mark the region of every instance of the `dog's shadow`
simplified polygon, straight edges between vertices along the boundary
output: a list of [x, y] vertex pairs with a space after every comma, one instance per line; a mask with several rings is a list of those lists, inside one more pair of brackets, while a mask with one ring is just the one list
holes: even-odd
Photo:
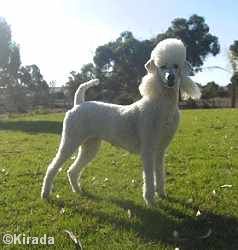
[[[114, 228], [130, 231], [133, 230], [138, 237], [144, 242], [155, 246], [159, 243], [188, 250], [231, 249], [238, 249], [238, 218], [222, 215], [218, 215], [204, 210], [200, 216], [196, 216], [196, 208], [182, 200], [174, 198], [170, 198], [158, 201], [155, 208], [148, 208], [142, 205], [138, 205], [131, 201], [125, 201], [113, 198], [106, 199], [89, 193], [83, 193], [87, 198], [97, 202], [101, 201], [111, 203], [118, 206], [128, 212], [128, 218], [123, 219], [123, 217], [111, 214], [93, 209], [85, 208], [82, 206], [75, 206], [75, 204], [64, 202], [64, 207], [71, 209], [76, 213], [84, 214], [89, 217], [93, 217], [97, 219], [98, 223], [103, 224], [112, 224]], [[58, 200], [52, 200], [52, 205], [62, 207], [62, 203]], [[195, 214], [190, 216], [186, 211], [188, 210], [193, 210]], [[180, 207], [179, 209], [175, 209], [174, 207]], [[184, 206], [184, 210], [180, 209]]]
[[0, 121], [0, 130], [4, 130], [19, 131], [28, 133], [32, 134], [39, 133], [49, 133], [60, 134], [62, 130], [62, 122], [42, 120], [40, 121], [8, 121], [2, 120], [4, 121]]

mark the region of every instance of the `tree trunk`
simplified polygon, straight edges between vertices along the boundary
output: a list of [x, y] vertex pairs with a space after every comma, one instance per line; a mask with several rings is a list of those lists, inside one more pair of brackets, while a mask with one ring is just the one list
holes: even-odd
[[179, 102], [180, 104], [183, 100], [182, 101], [182, 96], [180, 88], [179, 89]]
[[237, 85], [236, 80], [236, 78], [234, 77], [232, 77], [231, 82], [232, 83], [231, 90], [231, 107], [234, 108], [236, 107], [236, 83]]

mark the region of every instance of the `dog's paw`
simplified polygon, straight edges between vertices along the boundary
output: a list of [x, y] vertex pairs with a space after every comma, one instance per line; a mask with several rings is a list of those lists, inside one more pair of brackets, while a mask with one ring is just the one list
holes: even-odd
[[78, 183], [77, 176], [76, 176], [69, 170], [68, 169], [68, 174], [67, 172], [69, 182], [72, 190], [72, 192], [81, 194], [82, 192], [83, 194], [83, 191], [81, 187], [80, 188], [80, 183]]
[[43, 185], [41, 191], [41, 198], [45, 200], [48, 200], [51, 192], [52, 192], [53, 188], [53, 185], [49, 186], [47, 185]]
[[147, 193], [143, 195], [144, 200], [147, 207], [153, 207], [155, 205], [154, 194], [148, 193]]
[[155, 200], [153, 199], [151, 200], [145, 200], [145, 203], [148, 208], [153, 208], [155, 205]]
[[49, 199], [49, 192], [45, 191], [47, 190], [42, 190], [41, 194], [41, 198], [45, 200]]
[[156, 192], [156, 196], [162, 199], [168, 198], [167, 197], [167, 193], [164, 191], [160, 192]]
[[71, 187], [73, 192], [75, 193], [82, 194], [84, 193], [84, 191], [79, 185], [75, 185], [77, 186]]

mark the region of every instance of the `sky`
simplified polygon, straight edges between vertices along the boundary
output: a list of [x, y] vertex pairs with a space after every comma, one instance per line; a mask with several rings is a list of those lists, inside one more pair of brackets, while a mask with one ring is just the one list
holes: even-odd
[[[0, 0], [0, 16], [4, 17], [11, 26], [12, 32], [12, 38], [20, 47], [22, 65], [37, 64], [39, 67], [44, 77], [47, 81], [55, 81], [58, 86], [65, 84], [71, 71], [80, 71], [82, 65], [93, 61], [94, 53], [97, 47], [114, 40], [124, 31], [131, 31], [137, 39], [149, 39], [154, 37], [161, 32], [165, 32], [174, 18], [178, 17], [189, 18], [192, 14], [197, 14], [204, 17], [210, 28], [210, 32], [214, 35], [218, 36], [221, 47], [221, 52], [217, 57], [208, 56], [203, 67], [218, 66], [231, 70], [229, 63], [228, 56], [229, 47], [234, 40], [238, 40], [238, 31], [237, 27], [238, 21], [238, 1], [230, 0], [202, 0], [198, 1], [194, 0], [187, 1], [177, 0], [102, 0], [99, 1], [94, 0]], [[206, 70], [194, 76], [194, 80], [203, 85], [210, 81], [214, 81], [221, 85], [226, 85], [229, 81], [232, 74], [218, 69], [216, 70]]]

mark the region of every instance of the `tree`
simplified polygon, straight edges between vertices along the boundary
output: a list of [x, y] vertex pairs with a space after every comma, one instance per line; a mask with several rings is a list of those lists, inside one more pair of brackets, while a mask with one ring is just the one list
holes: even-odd
[[8, 63], [9, 58], [10, 54], [10, 50], [9, 45], [11, 42], [11, 31], [10, 27], [7, 22], [6, 22], [4, 18], [0, 17], [0, 67], [1, 69], [5, 68]]
[[209, 28], [204, 18], [197, 15], [193, 15], [188, 20], [183, 18], [177, 18], [173, 20], [171, 25], [165, 33], [161, 33], [151, 40], [144, 40], [140, 41], [135, 38], [132, 33], [128, 31], [121, 33], [120, 37], [114, 41], [106, 44], [97, 48], [94, 58], [94, 62], [96, 66], [97, 77], [101, 79], [104, 84], [104, 88], [108, 89], [109, 94], [113, 101], [120, 99], [125, 103], [131, 102], [138, 98], [139, 93], [138, 93], [137, 88], [142, 77], [145, 73], [144, 64], [147, 61], [154, 46], [160, 41], [167, 38], [178, 38], [183, 41], [187, 48], [187, 58], [196, 70], [200, 70], [206, 57], [210, 54], [214, 56], [219, 53], [220, 49], [217, 37], [209, 33]]
[[17, 75], [21, 63], [19, 46], [13, 41], [12, 41], [10, 24], [8, 24], [4, 18], [0, 17], [0, 78], [1, 96], [5, 101], [5, 105], [7, 110], [14, 111], [25, 111], [25, 106], [24, 93], [18, 83]]
[[47, 83], [44, 79], [42, 75], [38, 66], [34, 64], [32, 65], [23, 66], [19, 69], [18, 74], [19, 84], [23, 87], [29, 92], [30, 92], [33, 99], [33, 104], [34, 106], [39, 105], [43, 105], [48, 104], [49, 98], [49, 87]]
[[[96, 50], [94, 58], [94, 65], [89, 69], [83, 70], [79, 73], [74, 72], [69, 79], [69, 81], [66, 85], [69, 89], [71, 86], [71, 93], [72, 97], [76, 90], [77, 86], [85, 80], [95, 76], [101, 80], [101, 84], [94, 89], [99, 89], [99, 94], [96, 98], [103, 100], [124, 104], [127, 104], [135, 101], [139, 96], [138, 86], [142, 77], [146, 72], [144, 68], [144, 65], [149, 58], [153, 47], [160, 41], [166, 38], [175, 37], [181, 39], [185, 44], [187, 48], [187, 59], [191, 62], [192, 66], [199, 70], [203, 64], [206, 57], [210, 54], [214, 56], [219, 53], [220, 48], [217, 37], [209, 33], [209, 27], [205, 22], [204, 18], [197, 15], [193, 15], [189, 19], [179, 18], [173, 20], [171, 25], [165, 33], [158, 34], [156, 37], [149, 40], [137, 40], [130, 31], [122, 32], [119, 37], [115, 40], [98, 47]], [[93, 71], [93, 74], [87, 74]]]
[[94, 58], [94, 62], [96, 66], [96, 70], [97, 76], [101, 79], [104, 84], [104, 86], [107, 90], [105, 97], [111, 101], [127, 103], [133, 102], [137, 98], [139, 94], [137, 90], [141, 77], [145, 74], [144, 63], [149, 59], [152, 48], [153, 42], [148, 40], [140, 41], [135, 38], [131, 32], [125, 31], [114, 41], [104, 45], [97, 48]]
[[12, 106], [11, 110], [18, 111], [26, 111], [28, 107], [27, 100], [26, 100], [29, 96], [33, 97], [34, 105], [41, 104], [47, 104], [48, 100], [49, 92], [49, 88], [47, 82], [44, 80], [42, 75], [38, 66], [33, 64], [33, 65], [24, 66], [20, 67], [21, 65], [20, 50], [18, 45], [12, 40], [11, 33], [11, 28], [4, 18], [0, 17], [0, 86], [3, 93], [4, 98], [8, 106]]
[[16, 43], [11, 40], [11, 29], [9, 25], [5, 20], [4, 18], [0, 17], [0, 85], [5, 87], [9, 85], [10, 84], [14, 85], [18, 83], [16, 82], [17, 78], [17, 72], [21, 64], [19, 47]]
[[232, 83], [231, 90], [231, 107], [235, 108], [236, 106], [236, 91], [238, 84], [238, 41], [236, 40], [230, 47], [230, 60], [233, 72], [233, 76], [231, 78], [231, 85]]
[[214, 56], [218, 54], [220, 50], [220, 46], [218, 42], [218, 38], [210, 33], [209, 32], [209, 26], [205, 23], [205, 19], [203, 17], [196, 15], [192, 15], [188, 20], [183, 18], [177, 18], [172, 21], [172, 25], [168, 28], [166, 32], [158, 35], [155, 40], [155, 44], [162, 40], [166, 38], [178, 38], [182, 40], [185, 45], [187, 49], [187, 58], [194, 68], [196, 66], [196, 70], [200, 70], [206, 57], [210, 54]]
[[205, 86], [202, 87], [202, 99], [206, 99], [213, 98], [218, 96], [219, 86], [220, 85], [217, 85], [213, 80], [212, 82], [208, 82]]
[[[66, 94], [70, 100], [73, 100], [74, 94], [79, 86], [81, 84], [92, 79], [96, 78], [96, 70], [95, 66], [91, 63], [83, 65], [83, 66], [79, 72], [74, 71], [70, 72], [70, 75], [68, 81], [65, 85]], [[95, 99], [96, 97], [95, 88], [88, 90], [89, 93], [87, 93], [87, 97], [93, 98]]]

